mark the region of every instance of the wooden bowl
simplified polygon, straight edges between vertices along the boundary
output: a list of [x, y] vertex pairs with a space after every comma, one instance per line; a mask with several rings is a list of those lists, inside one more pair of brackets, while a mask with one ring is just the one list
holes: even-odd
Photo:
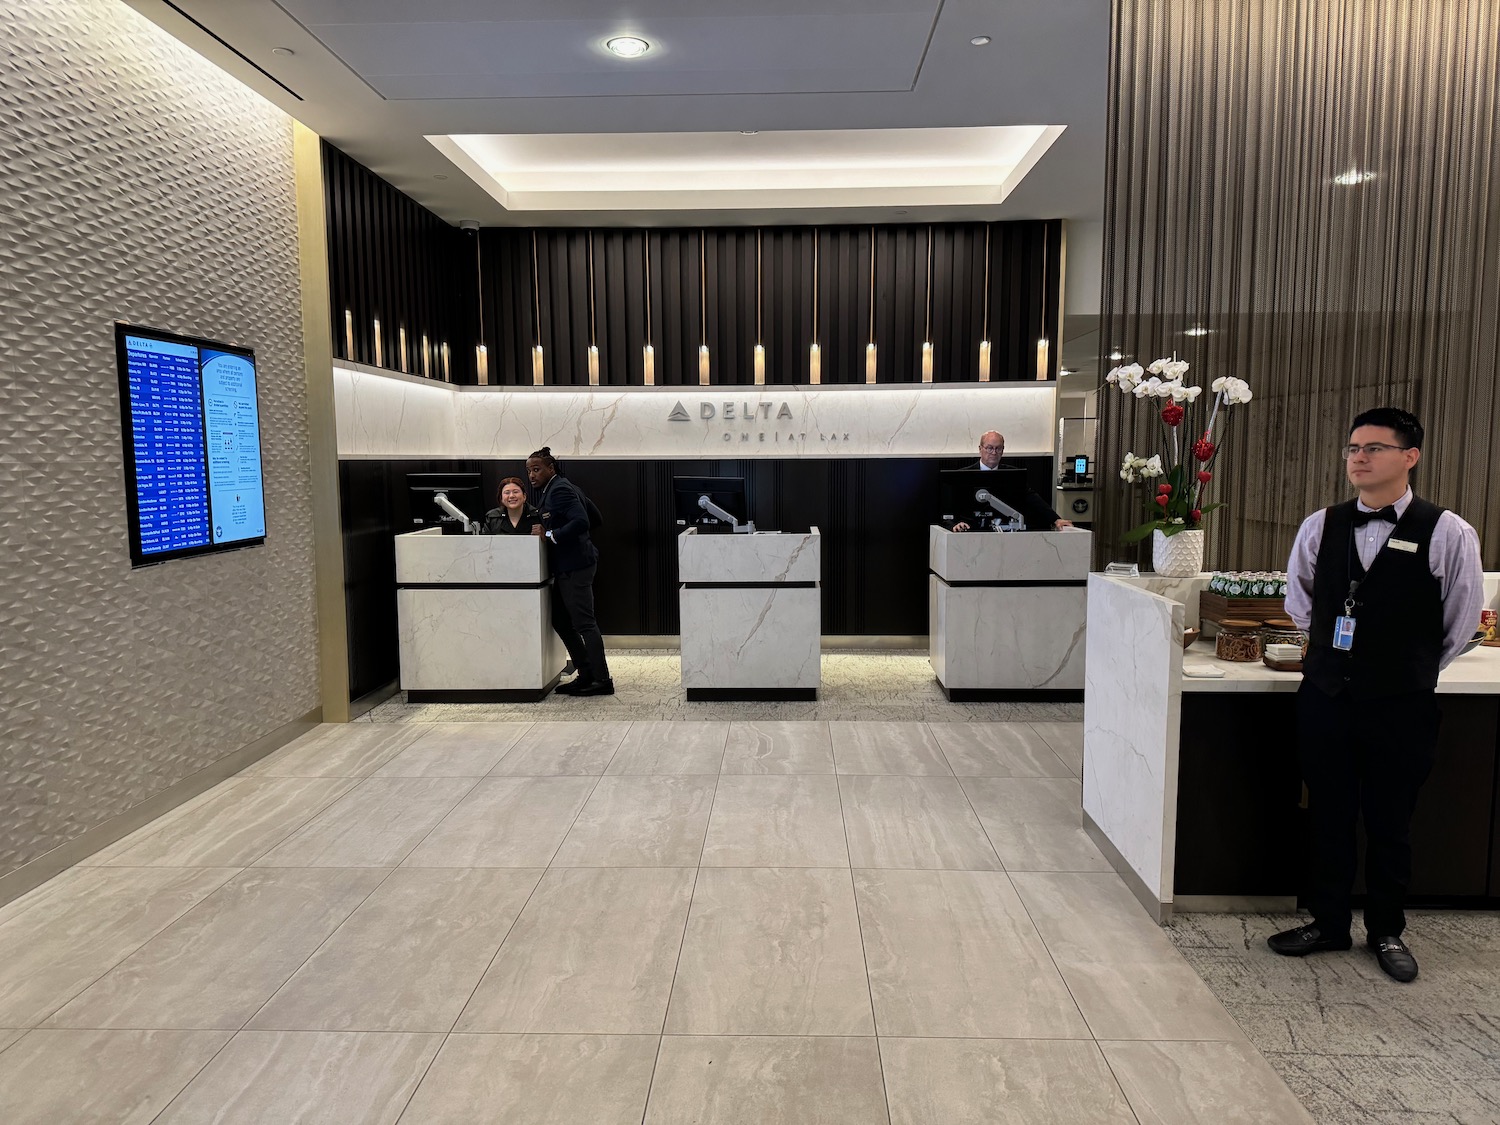
[[1184, 630], [1182, 642], [1184, 650], [1188, 648], [1200, 637], [1200, 629], [1189, 628]]

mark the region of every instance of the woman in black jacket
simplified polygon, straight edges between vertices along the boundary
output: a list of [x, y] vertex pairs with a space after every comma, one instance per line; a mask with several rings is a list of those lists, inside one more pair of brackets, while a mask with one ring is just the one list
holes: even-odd
[[500, 506], [487, 512], [484, 523], [483, 533], [487, 535], [531, 535], [533, 527], [539, 523], [540, 515], [537, 509], [527, 501], [525, 483], [518, 477], [511, 476], [503, 479], [497, 493], [497, 501]]
[[585, 497], [572, 483], [557, 474], [557, 462], [547, 446], [529, 456], [525, 467], [535, 494], [540, 518], [532, 533], [547, 538], [549, 565], [553, 577], [552, 622], [578, 672], [578, 677], [558, 687], [559, 694], [590, 695], [614, 695], [600, 629], [594, 614], [593, 582], [596, 573], [598, 552], [589, 535], [590, 523]]

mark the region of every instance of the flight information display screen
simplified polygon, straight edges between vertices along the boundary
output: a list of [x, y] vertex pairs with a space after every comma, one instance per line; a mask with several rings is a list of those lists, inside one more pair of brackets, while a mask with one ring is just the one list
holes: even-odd
[[264, 543], [265, 521], [255, 359], [248, 349], [155, 330], [116, 325], [130, 545], [133, 565]]

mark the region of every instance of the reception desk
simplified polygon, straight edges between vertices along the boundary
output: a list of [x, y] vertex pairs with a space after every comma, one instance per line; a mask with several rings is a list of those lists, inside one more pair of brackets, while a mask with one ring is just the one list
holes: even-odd
[[[1089, 577], [1088, 691], [1084, 719], [1083, 822], [1146, 907], [1161, 922], [1176, 912], [1198, 910], [1290, 910], [1303, 886], [1306, 811], [1297, 753], [1295, 702], [1302, 675], [1252, 663], [1219, 662], [1209, 641], [1182, 650], [1183, 628], [1198, 627], [1198, 596], [1208, 579], [1112, 578], [1096, 574]], [[1500, 649], [1480, 648], [1459, 657], [1441, 673], [1437, 690], [1443, 718], [1436, 764], [1424, 788], [1412, 823], [1413, 867], [1411, 903], [1500, 907]], [[1500, 603], [1500, 575], [1486, 575], [1486, 605]]]
[[815, 700], [821, 684], [821, 536], [816, 526], [806, 533], [701, 534], [693, 527], [678, 535], [681, 671], [686, 698], [690, 701], [725, 700]]
[[568, 657], [550, 622], [550, 584], [543, 540], [529, 536], [446, 536], [436, 527], [395, 536], [400, 682], [410, 702], [496, 702], [541, 700], [557, 683]]
[[1083, 530], [983, 533], [953, 533], [938, 525], [929, 528], [929, 650], [932, 667], [947, 698], [956, 702], [1006, 699], [1081, 700], [1084, 685], [1086, 585], [1092, 552], [1092, 534]]

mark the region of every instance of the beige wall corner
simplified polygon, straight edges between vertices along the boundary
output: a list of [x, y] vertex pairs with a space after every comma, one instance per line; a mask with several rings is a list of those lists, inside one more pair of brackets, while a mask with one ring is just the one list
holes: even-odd
[[325, 207], [320, 137], [302, 124], [294, 123], [294, 135], [305, 370], [314, 528], [316, 600], [322, 715], [325, 722], [346, 722], [350, 720], [347, 636], [334, 393]]

